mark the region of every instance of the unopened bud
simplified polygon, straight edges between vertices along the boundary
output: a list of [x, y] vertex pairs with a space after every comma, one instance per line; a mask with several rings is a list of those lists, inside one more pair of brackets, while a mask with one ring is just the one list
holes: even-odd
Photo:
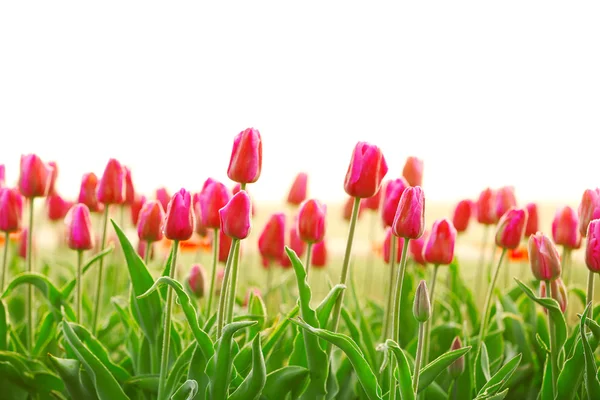
[[431, 312], [431, 308], [429, 296], [425, 280], [421, 280], [418, 286], [416, 291], [415, 296], [413, 307], [413, 313], [416, 320], [421, 323], [426, 322], [430, 317]]
[[[450, 375], [453, 379], [457, 379], [464, 371], [465, 367], [465, 363], [464, 356], [462, 356], [457, 359], [448, 367], [448, 371]], [[460, 339], [457, 335], [453, 341], [450, 350], [453, 351], [462, 348], [462, 344]]]

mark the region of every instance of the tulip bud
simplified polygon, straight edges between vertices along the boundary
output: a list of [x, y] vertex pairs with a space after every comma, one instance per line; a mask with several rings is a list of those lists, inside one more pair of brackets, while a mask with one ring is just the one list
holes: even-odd
[[[540, 297], [543, 298], [550, 297], [557, 301], [562, 312], [565, 313], [568, 303], [568, 299], [567, 290], [565, 285], [561, 278], [558, 278], [550, 282], [551, 288], [550, 293], [548, 293], [546, 281], [540, 281]], [[545, 307], [543, 312], [547, 313], [547, 309]]]
[[318, 268], [324, 268], [327, 264], [327, 254], [326, 241], [325, 239], [320, 242], [318, 242], [313, 245], [311, 257], [311, 267]]
[[408, 185], [404, 178], [397, 179], [391, 180], [385, 184], [382, 212], [382, 216], [384, 227], [393, 226], [395, 216], [398, 209], [398, 205], [401, 197]]
[[131, 204], [131, 221], [133, 226], [137, 226], [138, 225], [139, 215], [141, 210], [143, 206], [146, 202], [146, 197], [142, 195], [143, 196], [136, 195], [134, 200]]
[[261, 173], [262, 163], [262, 145], [261, 136], [258, 130], [253, 128], [248, 128], [241, 132], [235, 137], [229, 165], [227, 173], [229, 178], [235, 182], [244, 183], [255, 183], [259, 178]]
[[213, 180], [203, 189], [198, 199], [201, 211], [201, 224], [209, 229], [216, 229], [220, 228], [221, 220], [220, 222], [219, 210], [226, 206], [232, 197], [227, 187], [223, 183]]
[[426, 261], [435, 265], [447, 265], [451, 263], [454, 255], [454, 250], [457, 231], [448, 219], [434, 221], [430, 235], [423, 250], [423, 256]]
[[561, 264], [558, 252], [555, 246], [549, 238], [539, 231], [538, 233], [529, 237], [528, 248], [530, 263], [533, 275], [536, 279], [545, 281], [549, 280], [553, 280], [561, 276]]
[[86, 205], [79, 203], [71, 207], [64, 220], [66, 228], [66, 236], [68, 247], [73, 250], [91, 250], [94, 246], [94, 235], [89, 210]]
[[526, 208], [528, 215], [527, 222], [525, 230], [525, 237], [528, 237], [534, 234], [538, 231], [538, 214], [537, 205], [534, 203], [527, 203]]
[[139, 213], [137, 226], [138, 236], [141, 241], [150, 242], [154, 242], [162, 240], [163, 236], [163, 223], [165, 219], [165, 214], [160, 203], [156, 200], [152, 200], [145, 203], [142, 207]]
[[516, 207], [517, 202], [515, 196], [513, 187], [506, 186], [501, 188], [496, 192], [495, 199], [495, 210], [496, 220], [498, 220], [510, 209]]
[[219, 232], [219, 239], [218, 262], [225, 264], [229, 255], [232, 244], [232, 238], [225, 234], [222, 228]]
[[62, 221], [66, 216], [73, 203], [65, 200], [59, 195], [55, 192], [54, 194], [49, 194], [46, 199], [46, 203], [48, 218], [51, 221]]
[[[424, 192], [420, 186], [414, 186], [406, 189], [402, 195], [399, 202], [397, 211], [392, 226], [394, 235], [410, 239], [416, 239], [423, 235], [425, 222], [424, 220], [425, 202]], [[457, 231], [453, 228], [455, 233]]]
[[416, 157], [408, 157], [403, 168], [402, 174], [410, 186], [422, 186], [423, 174], [423, 160]]
[[30, 154], [28, 155], [22, 155], [20, 161], [19, 190], [22, 195], [27, 198], [42, 197], [46, 196], [50, 188], [53, 170], [52, 166], [45, 164], [36, 154]]
[[220, 228], [227, 236], [241, 240], [246, 238], [249, 234], [251, 229], [251, 203], [250, 198], [247, 192], [243, 190], [234, 195], [224, 207], [219, 210], [220, 220]]
[[578, 210], [579, 220], [579, 232], [582, 237], [586, 237], [588, 225], [593, 218], [595, 209], [600, 207], [600, 189], [590, 190], [592, 189], [587, 189], [584, 193]]
[[18, 256], [23, 259], [26, 259], [27, 255], [28, 241], [28, 229], [24, 228], [20, 233], [19, 241]]
[[136, 198], [135, 194], [135, 190], [134, 188], [130, 169], [126, 167], [124, 167], [125, 189], [125, 204], [132, 205]]
[[172, 240], [189, 240], [194, 232], [195, 222], [195, 218], [191, 202], [191, 196], [189, 192], [184, 189], [182, 189], [174, 195], [168, 205], [164, 222], [163, 231], [166, 238]]
[[420, 238], [411, 240], [409, 242], [409, 250], [412, 257], [414, 261], [418, 264], [423, 266], [427, 264], [427, 262], [423, 256], [423, 251], [426, 242], [429, 236], [429, 232], [425, 232]]
[[168, 206], [171, 196], [166, 188], [162, 187], [157, 189], [156, 188], [155, 196], [156, 200], [158, 200], [161, 204], [162, 205], [164, 210], [165, 210], [169, 207]]
[[556, 213], [552, 225], [552, 234], [554, 242], [558, 245], [561, 245], [572, 249], [579, 248], [581, 244], [581, 237], [578, 230], [579, 222], [576, 212], [570, 206], [566, 206], [556, 211]]
[[[465, 369], [465, 360], [463, 355], [457, 359], [448, 367], [448, 371], [450, 375], [454, 380], [458, 379]], [[460, 339], [458, 336], [453, 340], [450, 351], [454, 351], [462, 348], [462, 344]]]
[[285, 243], [285, 215], [282, 213], [277, 213], [272, 215], [262, 231], [258, 241], [258, 245], [261, 256], [269, 260], [280, 260], [283, 256]]
[[294, 205], [299, 205], [306, 199], [307, 195], [307, 191], [308, 175], [305, 173], [299, 173], [296, 177], [292, 185], [288, 194], [287, 203]]
[[190, 289], [192, 293], [195, 297], [200, 298], [204, 298], [205, 286], [205, 278], [206, 274], [204, 269], [202, 265], [198, 264], [194, 264], [191, 268], [187, 281]]
[[122, 204], [125, 200], [125, 172], [120, 162], [115, 159], [110, 159], [99, 182], [97, 190], [97, 195], [98, 201], [104, 204]]
[[381, 195], [382, 191], [381, 188], [379, 189], [375, 195], [370, 197], [363, 200], [364, 208], [370, 210], [377, 212], [379, 210], [381, 199]]
[[366, 198], [374, 196], [380, 188], [381, 182], [387, 173], [388, 169], [385, 159], [381, 151], [377, 146], [371, 145], [365, 142], [358, 142], [355, 147], [345, 179], [344, 188], [347, 194], [353, 197]]
[[297, 228], [299, 237], [305, 242], [310, 243], [320, 242], [323, 238], [325, 234], [326, 206], [317, 200], [311, 199], [302, 203], [299, 212], [297, 220]]
[[[354, 200], [356, 200], [352, 197], [348, 197], [344, 205], [343, 210], [343, 218], [344, 220], [349, 222], [351, 219], [354, 204]], [[358, 213], [357, 219], [360, 219], [361, 216], [364, 208], [363, 205], [364, 202], [361, 200], [359, 208]]]
[[471, 216], [473, 205], [472, 200], [461, 200], [457, 205], [454, 211], [452, 221], [454, 226], [458, 233], [466, 231], [468, 227]]
[[[306, 246], [305, 242], [300, 238], [297, 227], [297, 224], [292, 224], [292, 225], [289, 231], [289, 247], [296, 253], [298, 257], [302, 257], [304, 253]], [[291, 262], [289, 258], [285, 252], [284, 253], [281, 259], [281, 263], [282, 267], [287, 268], [291, 266]]]
[[88, 207], [91, 212], [101, 212], [103, 209], [103, 205], [98, 202], [97, 193], [98, 180], [97, 176], [93, 173], [85, 173], [82, 178], [78, 200], [78, 202], [84, 204]]
[[23, 209], [23, 198], [17, 189], [0, 188], [0, 231], [9, 233], [18, 231], [21, 229], [21, 225]]
[[383, 257], [386, 264], [390, 264], [391, 252], [391, 248], [392, 240], [396, 240], [396, 258], [395, 263], [399, 263], [401, 259], [402, 251], [404, 244], [404, 238], [393, 235], [391, 228], [387, 228], [386, 231], [383, 247]]
[[427, 286], [425, 280], [421, 280], [416, 290], [413, 306], [413, 314], [415, 318], [418, 322], [423, 323], [427, 321], [430, 317], [431, 313], [431, 306]]
[[526, 209], [520, 209], [512, 208], [505, 213], [501, 218], [497, 226], [495, 239], [496, 245], [505, 249], [516, 249], [519, 245], [523, 237], [528, 217]]
[[593, 272], [600, 272], [600, 219], [596, 219], [591, 221], [588, 225], [587, 238], [585, 258], [586, 264], [589, 270]]
[[491, 188], [487, 188], [483, 191], [482, 191], [476, 203], [477, 217], [478, 222], [482, 224], [487, 225], [495, 224], [497, 221], [496, 214], [494, 208], [494, 202], [495, 195]]

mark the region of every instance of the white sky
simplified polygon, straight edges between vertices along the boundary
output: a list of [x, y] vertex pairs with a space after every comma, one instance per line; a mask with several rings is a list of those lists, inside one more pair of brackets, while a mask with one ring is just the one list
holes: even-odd
[[0, 163], [7, 163], [8, 180], [16, 180], [20, 153], [36, 152], [46, 160], [57, 159], [60, 169], [59, 188], [64, 194], [75, 196], [83, 172], [101, 173], [109, 156], [131, 166], [138, 188], [147, 192], [164, 183], [173, 191], [182, 186], [196, 191], [208, 175], [224, 181], [234, 134], [253, 125], [262, 132], [264, 161], [262, 178], [250, 189], [259, 200], [283, 198], [294, 175], [301, 169], [309, 173], [311, 195], [328, 200], [344, 199], [343, 180], [353, 146], [360, 139], [382, 146], [390, 167], [389, 177], [397, 177], [408, 154], [425, 159], [425, 189], [428, 199], [444, 201], [476, 196], [485, 186], [515, 185], [519, 199], [578, 201], [584, 189], [600, 185], [599, 151], [600, 135], [600, 2], [505, 1], [501, 2], [420, 1], [416, 2], [213, 2], [209, 5], [198, 2], [64, 1], [40, 2], [6, 1], [0, 3]]

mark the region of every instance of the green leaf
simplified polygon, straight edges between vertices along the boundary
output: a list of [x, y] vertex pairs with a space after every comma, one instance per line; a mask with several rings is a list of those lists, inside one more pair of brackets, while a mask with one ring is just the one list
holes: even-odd
[[290, 319], [296, 317], [299, 311], [299, 305], [296, 304], [294, 308], [286, 315], [284, 319], [280, 320], [278, 324], [271, 332], [268, 337], [263, 346], [263, 353], [267, 361], [271, 351], [281, 338], [285, 334], [286, 330], [290, 323]]
[[[114, 250], [114, 245], [111, 244], [103, 250], [93, 256], [82, 268], [82, 277], [88, 271], [91, 266], [97, 265], [97, 261], [109, 254]], [[61, 289], [62, 298], [68, 301], [72, 292], [76, 286], [76, 278], [74, 278]]]
[[585, 385], [586, 391], [590, 400], [596, 399], [600, 399], [600, 383], [597, 376], [597, 369], [593, 351], [590, 345], [585, 332], [585, 327], [586, 315], [588, 315], [588, 311], [591, 306], [591, 302], [587, 304], [587, 305], [582, 315], [579, 326], [585, 359], [585, 367], [584, 371], [585, 379]]
[[33, 349], [32, 354], [34, 357], [38, 357], [41, 353], [55, 337], [56, 332], [57, 328], [57, 322], [54, 314], [50, 313], [46, 313], [42, 320], [42, 324], [41, 324], [36, 336], [36, 342]]
[[[548, 353], [546, 357], [544, 366], [541, 393], [543, 399], [554, 399], [554, 391], [552, 379], [552, 372], [550, 354]], [[569, 398], [573, 398], [576, 393], [575, 389]]]
[[155, 395], [158, 393], [159, 379], [159, 375], [153, 374], [155, 375], [138, 375], [131, 378], [123, 384], [126, 387], [134, 387], [153, 394]]
[[195, 380], [198, 385], [198, 391], [201, 395], [198, 400], [204, 399], [207, 389], [210, 380], [206, 372], [206, 368], [208, 364], [209, 360], [204, 356], [204, 352], [203, 352], [196, 343], [196, 347], [189, 366], [187, 378], [189, 380]]
[[488, 381], [481, 389], [478, 394], [478, 398], [485, 398], [489, 396], [493, 395], [499, 392], [506, 384], [513, 374], [520, 363], [522, 356], [520, 353], [509, 361], [495, 374]]
[[243, 382], [233, 393], [228, 399], [231, 400], [242, 400], [251, 399], [255, 400], [259, 398], [260, 394], [266, 383], [266, 367], [260, 344], [260, 335], [257, 335], [253, 341], [253, 352], [252, 350], [253, 358], [252, 369], [250, 373]]
[[80, 371], [81, 363], [77, 360], [57, 358], [50, 354], [48, 354], [50, 362], [54, 369], [59, 375], [65, 384], [65, 386], [72, 399], [90, 399], [97, 398], [92, 387], [92, 391], [88, 390], [83, 384], [80, 379]]
[[[308, 369], [296, 366], [287, 366], [267, 374], [266, 383], [262, 393], [261, 399], [270, 400], [275, 400], [286, 399], [287, 393], [297, 393], [299, 389], [305, 386], [309, 378], [309, 373]], [[291, 397], [294, 399], [298, 397]]]
[[187, 380], [178, 388], [176, 392], [172, 395], [171, 400], [193, 400], [198, 392], [198, 385], [196, 381], [192, 380]]
[[326, 327], [328, 321], [331, 314], [336, 301], [342, 292], [346, 289], [346, 285], [342, 284], [337, 284], [330, 290], [325, 298], [321, 302], [317, 307], [316, 312], [319, 323], [319, 327]]
[[312, 334], [333, 344], [340, 348], [346, 355], [350, 361], [359, 380], [366, 394], [369, 399], [381, 399], [382, 395], [381, 390], [376, 377], [357, 344], [350, 338], [345, 335], [334, 333], [324, 329], [314, 328], [301, 320], [292, 320], [293, 323], [301, 327]]
[[471, 347], [467, 346], [459, 349], [447, 352], [428, 364], [428, 365], [421, 369], [418, 387], [418, 391], [419, 393], [427, 388], [430, 384], [434, 382], [438, 375], [444, 371], [455, 361], [470, 351]]
[[8, 350], [7, 344], [8, 340], [8, 328], [5, 308], [4, 304], [2, 300], [0, 300], [0, 350]]
[[165, 392], [167, 398], [176, 391], [181, 378], [184, 374], [186, 369], [191, 361], [196, 347], [196, 343], [192, 342], [187, 347], [177, 358], [174, 363], [170, 366], [167, 377], [167, 381], [165, 387]]
[[253, 291], [250, 291], [248, 302], [248, 315], [252, 315], [257, 316], [258, 324], [248, 328], [248, 333], [246, 338], [247, 342], [251, 342], [254, 338], [257, 335], [264, 329], [267, 315], [266, 307], [262, 297], [255, 295]]
[[414, 400], [415, 396], [412, 386], [412, 376], [408, 362], [408, 361], [403, 351], [396, 342], [388, 339], [385, 344], [387, 348], [391, 349], [396, 359], [398, 373], [395, 375], [398, 381], [401, 397], [402, 400]]
[[351, 280], [351, 293], [355, 306], [355, 312], [360, 329], [360, 334], [359, 336], [361, 340], [362, 348], [365, 352], [365, 355], [372, 369], [377, 369], [377, 359], [376, 346], [373, 338], [374, 336], [371, 327], [371, 325], [367, 320], [363, 314], [363, 309], [359, 303], [359, 299], [357, 295], [354, 278], [352, 275]]

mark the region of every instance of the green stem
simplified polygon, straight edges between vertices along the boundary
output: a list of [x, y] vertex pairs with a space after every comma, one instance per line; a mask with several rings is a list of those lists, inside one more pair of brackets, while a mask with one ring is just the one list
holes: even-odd
[[219, 301], [217, 317], [217, 338], [220, 338], [225, 318], [226, 308], [227, 291], [229, 284], [229, 278], [231, 271], [231, 266], [235, 249], [238, 244], [239, 240], [233, 238], [226, 264], [225, 271], [222, 284], [221, 289], [219, 296]]
[[586, 304], [592, 303], [590, 307], [590, 310], [588, 310], [588, 316], [590, 311], [591, 310], [593, 309], [594, 285], [594, 273], [591, 271], [589, 271], [588, 274], [587, 291]]
[[[105, 257], [101, 257], [99, 261], [97, 279], [97, 285], [96, 290], [95, 303], [92, 326], [92, 331], [94, 335], [97, 333], [97, 326], [98, 316], [100, 312], [101, 296], [103, 283], [102, 278], [104, 261]], [[109, 212], [110, 204], [105, 205], [103, 220], [103, 228], [101, 242], [101, 246], [100, 250], [102, 251], [105, 249], [107, 236], [107, 228], [109, 216]]]
[[5, 240], [3, 257], [2, 268], [2, 275], [0, 283], [0, 289], [3, 293], [5, 288], [4, 286], [7, 273], [7, 262], [8, 258], [9, 242], [10, 236], [9, 232], [5, 232]]
[[[401, 300], [403, 288], [403, 283], [406, 267], [408, 248], [410, 239], [405, 237], [401, 257], [400, 266], [397, 277], [396, 282], [395, 297], [393, 317], [392, 337], [400, 346], [400, 331], [401, 309]], [[432, 297], [433, 295], [433, 286], [432, 288]]]
[[489, 225], [484, 225], [483, 234], [482, 244], [478, 266], [476, 273], [476, 285], [478, 286], [477, 291], [477, 298], [481, 299], [482, 291], [484, 290], [485, 284], [484, 270], [485, 266], [485, 252], [487, 244]]
[[272, 260], [269, 259], [267, 262], [267, 275], [266, 280], [267, 278], [266, 287], [267, 287], [266, 300], [267, 315], [271, 315], [272, 309], [272, 304], [273, 294], [274, 288], [272, 287], [273, 273], [273, 268], [274, 268]]
[[416, 355], [415, 360], [414, 372], [413, 377], [413, 390], [415, 394], [416, 399], [418, 392], [418, 388], [419, 378], [422, 361], [423, 342], [424, 338], [425, 325], [424, 321], [419, 323], [418, 338], [418, 343]]
[[[355, 230], [359, 212], [361, 198], [356, 197], [354, 201], [350, 223], [345, 253], [343, 261], [341, 274], [340, 283], [345, 285], [347, 278], [352, 247]], [[332, 317], [332, 330], [335, 334], [338, 328], [341, 310], [344, 298], [345, 290], [343, 290], [338, 297], [336, 302]], [[330, 342], [328, 345], [327, 353], [331, 355], [332, 346]]]
[[430, 316], [426, 323], [425, 341], [425, 345], [424, 362], [426, 366], [429, 360], [430, 344], [430, 338], [434, 314], [434, 310], [435, 298], [434, 298], [436, 283], [436, 279], [439, 267], [437, 263], [434, 267], [431, 284], [430, 294], [430, 298], [431, 312]]
[[246, 183], [240, 183], [240, 190], [246, 190]]
[[306, 260], [305, 265], [306, 275], [306, 279], [308, 282], [308, 279], [310, 268], [312, 252], [313, 243], [308, 243], [307, 245]]
[[231, 284], [229, 288], [228, 295], [227, 312], [226, 321], [227, 325], [233, 321], [233, 311], [235, 303], [237, 287], [239, 266], [240, 250], [240, 242], [238, 242], [232, 263], [232, 279]]
[[76, 313], [77, 311], [76, 318], [76, 322], [81, 324], [82, 318], [82, 274], [83, 254], [83, 250], [77, 250], [77, 280]]
[[397, 256], [397, 240], [395, 236], [393, 236], [391, 242], [390, 256], [389, 263], [390, 272], [389, 279], [387, 286], [387, 305], [385, 310], [383, 327], [382, 330], [381, 341], [383, 344], [388, 337], [390, 329], [390, 320], [393, 320], [393, 303], [395, 271], [395, 260]]
[[[158, 399], [163, 399], [167, 394], [163, 392], [167, 389], [165, 386], [167, 381], [170, 339], [171, 331], [171, 320], [173, 297], [173, 291], [171, 286], [167, 286], [167, 293], [163, 333], [163, 338], [161, 358], [161, 363], [159, 379]], [[175, 271], [177, 263], [177, 259], [179, 243], [179, 240], [174, 240], [172, 246], [173, 246], [172, 261], [169, 275], [172, 280], [175, 275]]]
[[208, 319], [212, 310], [212, 304], [214, 295], [214, 291], [216, 280], [217, 269], [219, 246], [219, 229], [215, 228], [213, 232], [213, 241], [212, 245], [213, 249], [213, 254], [212, 267], [211, 280], [206, 311], [206, 318]]
[[[367, 254], [366, 267], [363, 272], [364, 272], [364, 285], [366, 293], [372, 293], [372, 281], [373, 275], [372, 271], [374, 260], [374, 252], [370, 246]], [[378, 219], [378, 212], [371, 212], [370, 224], [369, 229], [369, 244], [371, 247], [374, 242], [376, 223]]]
[[[29, 273], [33, 273], [32, 250], [33, 246], [32, 243], [34, 219], [34, 197], [30, 198], [29, 217], [29, 225], [27, 241], [26, 261], [27, 265], [27, 269]], [[27, 305], [28, 322], [27, 329], [27, 347], [29, 351], [33, 351], [33, 286], [28, 284]]]
[[[559, 371], [558, 368], [558, 350], [557, 345], [555, 328], [554, 323], [552, 318], [548, 315], [549, 330], [550, 340], [550, 352], [552, 375], [552, 380], [553, 396], [554, 398], [557, 391], [557, 383]], [[558, 293], [556, 293], [554, 288], [550, 281], [546, 281], [547, 291], [547, 298], [558, 298]]]
[[144, 262], [146, 266], [147, 268], [149, 263], [152, 247], [152, 242], [147, 240], [146, 245], [144, 257]]

